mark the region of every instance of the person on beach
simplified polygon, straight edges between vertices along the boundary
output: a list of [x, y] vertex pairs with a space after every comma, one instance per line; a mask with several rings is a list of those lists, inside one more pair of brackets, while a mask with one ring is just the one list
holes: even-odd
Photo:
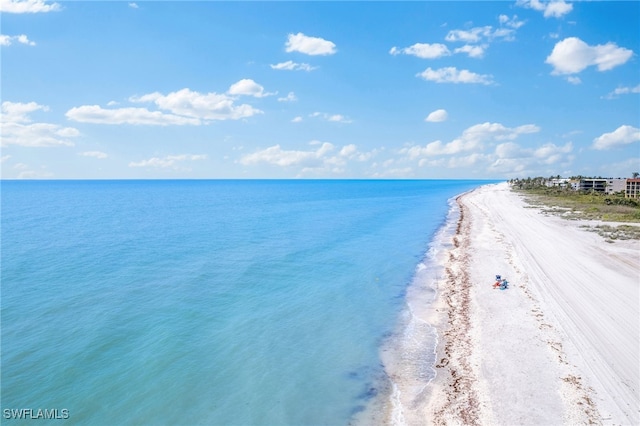
[[501, 279], [501, 277], [500, 275], [496, 275], [496, 281], [493, 286], [494, 289], [498, 288], [503, 289], [509, 288], [508, 287], [508, 281], [505, 279]]
[[499, 287], [500, 285], [501, 279], [501, 275], [496, 275], [496, 281], [493, 286], [494, 289]]

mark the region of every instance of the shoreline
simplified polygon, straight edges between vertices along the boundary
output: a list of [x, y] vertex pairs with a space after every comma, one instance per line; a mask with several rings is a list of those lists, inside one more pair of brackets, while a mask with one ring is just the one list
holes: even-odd
[[[481, 187], [458, 198], [461, 214], [444, 284], [437, 303], [445, 308], [436, 324], [444, 339], [438, 349], [437, 373], [422, 417], [428, 424], [636, 424], [640, 421], [638, 319], [640, 262], [632, 262], [639, 257], [640, 241], [630, 241], [608, 244], [599, 236], [579, 228], [581, 221], [567, 222], [560, 218], [543, 216], [535, 209], [525, 209], [522, 200], [504, 184]], [[508, 279], [511, 285], [506, 291], [494, 290], [491, 286], [496, 273]]]
[[[387, 371], [394, 386], [382, 395], [387, 400], [375, 423], [399, 425], [452, 424], [536, 425], [549, 424], [640, 424], [640, 308], [640, 241], [631, 240], [608, 243], [599, 235], [580, 228], [581, 222], [546, 216], [537, 209], [526, 208], [520, 196], [512, 192], [506, 183], [482, 186], [455, 198], [460, 210], [456, 230], [444, 255], [444, 276], [436, 280], [437, 292], [432, 304], [421, 311], [421, 318], [437, 330], [435, 377], [426, 387], [413, 395], [403, 394], [394, 384], [403, 382], [405, 390], [416, 378], [402, 377], [402, 370]], [[510, 282], [508, 290], [498, 290], [491, 288], [497, 273]]]

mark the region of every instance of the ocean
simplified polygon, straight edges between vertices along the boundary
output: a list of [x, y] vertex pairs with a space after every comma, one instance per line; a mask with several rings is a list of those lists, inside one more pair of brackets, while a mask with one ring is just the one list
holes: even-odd
[[[452, 197], [488, 182], [465, 180], [174, 180], [106, 181], [5, 181], [1, 181], [1, 400], [3, 423], [21, 417], [45, 419], [37, 424], [67, 424], [346, 425], [392, 384], [382, 358], [383, 349], [415, 338], [411, 331], [407, 296], [415, 287], [432, 298], [435, 293], [429, 284], [439, 273], [429, 260], [438, 252], [437, 231], [450, 228], [455, 214]], [[413, 349], [423, 383], [431, 379], [435, 336], [426, 324], [429, 337]]]

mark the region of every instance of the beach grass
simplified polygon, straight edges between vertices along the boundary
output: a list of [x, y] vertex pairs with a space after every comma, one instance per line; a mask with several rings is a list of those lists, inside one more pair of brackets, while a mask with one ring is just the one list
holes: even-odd
[[[637, 200], [628, 199], [616, 194], [610, 194], [587, 193], [570, 190], [564, 190], [555, 188], [537, 187], [528, 189], [518, 189], [512, 188], [512, 190], [523, 195], [526, 202], [533, 207], [541, 208], [543, 212], [557, 215], [566, 219], [581, 220], [599, 220], [611, 222], [625, 222], [640, 223], [640, 204]], [[638, 239], [637, 232], [630, 232], [634, 239]]]

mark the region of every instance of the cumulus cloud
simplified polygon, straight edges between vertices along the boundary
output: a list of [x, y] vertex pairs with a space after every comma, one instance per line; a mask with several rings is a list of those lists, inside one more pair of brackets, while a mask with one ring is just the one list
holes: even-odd
[[430, 122], [441, 122], [445, 121], [448, 117], [448, 114], [446, 110], [442, 109], [438, 109], [430, 113], [425, 119], [425, 121]]
[[540, 163], [545, 164], [554, 164], [559, 162], [565, 156], [563, 155], [572, 152], [573, 147], [571, 142], [569, 142], [563, 146], [558, 146], [552, 143], [547, 143], [533, 150], [533, 155]]
[[606, 150], [640, 141], [640, 129], [629, 125], [622, 125], [612, 132], [603, 134], [593, 140], [593, 144], [592, 147], [597, 150]]
[[596, 66], [599, 71], [606, 71], [625, 63], [633, 56], [633, 51], [622, 47], [618, 47], [615, 43], [611, 42], [601, 45], [590, 46], [579, 38], [575, 37], [569, 37], [557, 43], [548, 57], [545, 62], [555, 67], [551, 74], [557, 75], [560, 74], [573, 74], [578, 73], [590, 66]]
[[0, 12], [9, 13], [14, 13], [18, 14], [23, 13], [43, 13], [61, 10], [61, 6], [57, 3], [51, 3], [41, 0], [0, 0]]
[[251, 79], [243, 79], [230, 86], [228, 93], [231, 95], [242, 95], [258, 97], [264, 97], [276, 94], [274, 93], [267, 93], [264, 91], [264, 87], [257, 83]]
[[248, 117], [262, 112], [246, 104], [234, 106], [234, 98], [213, 92], [204, 94], [186, 88], [164, 95], [156, 92], [138, 97], [132, 97], [130, 100], [134, 102], [154, 102], [160, 109], [167, 110], [175, 114], [209, 120], [215, 120], [238, 119]]
[[450, 30], [445, 37], [445, 41], [452, 42], [479, 43], [484, 40], [491, 41], [497, 39], [501, 39], [509, 41], [514, 40], [515, 31], [514, 29], [504, 28], [499, 28], [495, 29], [491, 26], [485, 26], [481, 27], [476, 27], [469, 30]]
[[451, 55], [451, 53], [447, 47], [443, 44], [437, 43], [432, 44], [426, 43], [417, 43], [413, 45], [405, 48], [398, 49], [397, 47], [394, 47], [388, 52], [392, 55], [397, 55], [402, 54], [415, 56], [424, 59], [433, 59], [445, 56]]
[[543, 2], [539, 0], [517, 0], [516, 5], [536, 10], [542, 12], [545, 18], [554, 17], [559, 18], [567, 14], [572, 11], [573, 5], [562, 0], [554, 0], [547, 2]]
[[[153, 103], [162, 110], [168, 111], [184, 121], [178, 120], [175, 124], [200, 124], [202, 120], [235, 120], [250, 117], [263, 112], [247, 104], [235, 105], [235, 98], [226, 94], [210, 93], [201, 93], [185, 88], [176, 92], [172, 92], [166, 95], [156, 92], [140, 96], [131, 97], [130, 101], [138, 103]], [[170, 121], [177, 119], [173, 117], [166, 117]], [[238, 91], [244, 90], [242, 87], [238, 87]], [[243, 88], [248, 89], [249, 85]]]
[[447, 143], [438, 140], [430, 143], [425, 146], [412, 146], [403, 148], [400, 153], [406, 155], [411, 159], [415, 159], [423, 157], [429, 157], [445, 155], [452, 155], [470, 151], [482, 149], [484, 144], [490, 142], [496, 142], [514, 140], [521, 135], [538, 132], [540, 130], [538, 126], [528, 124], [512, 128], [507, 127], [499, 123], [492, 123], [486, 122], [469, 127], [464, 130], [461, 136]]
[[129, 167], [145, 167], [164, 168], [183, 169], [180, 167], [178, 167], [178, 163], [182, 163], [186, 161], [194, 161], [205, 160], [207, 157], [207, 155], [201, 154], [197, 155], [187, 154], [183, 154], [179, 155], [169, 155], [162, 158], [159, 157], [155, 157], [137, 162], [133, 162], [129, 163]]
[[313, 173], [332, 173], [336, 174], [343, 173], [349, 162], [360, 162], [367, 161], [377, 154], [376, 150], [365, 152], [360, 152], [355, 144], [349, 144], [344, 146], [336, 152], [336, 147], [332, 144], [327, 142], [311, 141], [309, 146], [318, 147], [307, 150], [291, 150], [283, 149], [279, 144], [246, 155], [240, 158], [239, 163], [248, 166], [264, 163], [274, 166], [297, 169], [300, 175], [307, 175]]
[[525, 21], [519, 21], [517, 15], [514, 15], [510, 18], [506, 15], [503, 14], [499, 16], [499, 21], [501, 25], [505, 25], [512, 28], [517, 29], [521, 27], [525, 24]]
[[0, 46], [10, 46], [15, 42], [31, 46], [35, 46], [37, 44], [34, 42], [29, 40], [27, 36], [23, 34], [15, 36], [0, 35]]
[[488, 170], [493, 173], [498, 173], [504, 175], [541, 174], [541, 167], [557, 164], [569, 165], [572, 160], [573, 145], [570, 141], [564, 145], [559, 146], [552, 143], [547, 143], [537, 147], [529, 148], [525, 148], [513, 142], [506, 142], [496, 146], [494, 153], [489, 155], [490, 163]]
[[307, 36], [300, 32], [296, 34], [289, 34], [285, 47], [286, 52], [298, 52], [310, 55], [331, 55], [337, 53], [336, 46], [333, 42], [317, 37], [313, 37]]
[[202, 122], [197, 118], [193, 118], [164, 113], [160, 111], [151, 111], [145, 108], [128, 107], [124, 108], [106, 109], [96, 105], [86, 105], [72, 108], [66, 113], [67, 118], [74, 121], [87, 123], [108, 124], [158, 125], [162, 126], [173, 125], [198, 125]]
[[309, 113], [309, 117], [318, 118], [324, 119], [324, 120], [332, 122], [348, 123], [352, 123], [352, 120], [340, 114], [330, 114], [322, 112], [314, 112], [310, 114]]
[[278, 98], [278, 101], [283, 102], [292, 102], [297, 101], [297, 97], [296, 97], [294, 92], [289, 92], [287, 96]]
[[468, 70], [459, 70], [454, 67], [448, 67], [437, 69], [433, 69], [429, 67], [424, 71], [415, 75], [429, 81], [433, 81], [439, 83], [456, 83], [479, 84], [487, 85], [492, 84], [492, 75], [483, 75], [474, 73]]
[[104, 159], [109, 157], [106, 153], [99, 151], [84, 151], [86, 152], [81, 152], [77, 154], [80, 156], [97, 158], [98, 159]]
[[582, 81], [579, 77], [573, 76], [568, 76], [567, 79], [568, 82], [572, 84], [577, 85], [582, 83]]
[[640, 93], [640, 84], [634, 87], [619, 87], [614, 90], [605, 96], [603, 97], [606, 99], [614, 99], [621, 95], [627, 94], [631, 94]]
[[263, 113], [262, 111], [247, 104], [236, 105], [234, 95], [247, 95], [257, 97], [267, 96], [263, 88], [252, 80], [246, 79], [238, 82], [231, 86], [230, 94], [206, 93], [200, 93], [186, 88], [166, 94], [156, 92], [143, 95], [130, 97], [129, 101], [135, 103], [153, 103], [159, 110], [153, 111], [147, 108], [138, 107], [106, 108], [96, 105], [87, 105], [71, 108], [66, 114], [67, 118], [73, 121], [103, 124], [157, 125], [161, 126], [174, 125], [194, 125], [207, 124], [211, 120], [236, 120]]
[[270, 67], [277, 70], [306, 71], [311, 71], [317, 69], [317, 67], [313, 67], [306, 63], [297, 63], [290, 60], [288, 61], [276, 64], [271, 64]]
[[454, 49], [454, 53], [466, 53], [469, 57], [474, 58], [482, 58], [488, 45], [464, 45], [464, 46]]
[[302, 165], [307, 166], [318, 166], [322, 164], [324, 159], [328, 153], [334, 149], [333, 144], [325, 142], [316, 150], [302, 151], [304, 150], [285, 150], [278, 144], [265, 149], [244, 156], [240, 159], [240, 163], [244, 165], [251, 165], [261, 163], [266, 163], [279, 166], [285, 166], [285, 167]]
[[75, 144], [69, 139], [79, 136], [80, 132], [76, 129], [71, 127], [63, 127], [56, 124], [46, 123], [33, 123], [29, 115], [30, 114], [39, 110], [48, 111], [48, 107], [33, 102], [25, 103], [17, 103], [6, 101], [1, 105], [1, 127], [0, 134], [2, 141], [2, 146], [15, 145], [30, 147], [72, 146]]
[[139, 7], [135, 2], [131, 2], [127, 4], [129, 5], [128, 6], [135, 9], [138, 9]]
[[27, 123], [32, 121], [28, 114], [39, 110], [48, 111], [48, 107], [46, 106], [40, 105], [35, 102], [23, 103], [6, 101], [2, 103], [1, 112], [1, 119], [2, 123], [16, 122], [19, 123]]
[[296, 123], [302, 122], [303, 120], [304, 119], [300, 116], [298, 116], [294, 117], [291, 121], [291, 122]]

